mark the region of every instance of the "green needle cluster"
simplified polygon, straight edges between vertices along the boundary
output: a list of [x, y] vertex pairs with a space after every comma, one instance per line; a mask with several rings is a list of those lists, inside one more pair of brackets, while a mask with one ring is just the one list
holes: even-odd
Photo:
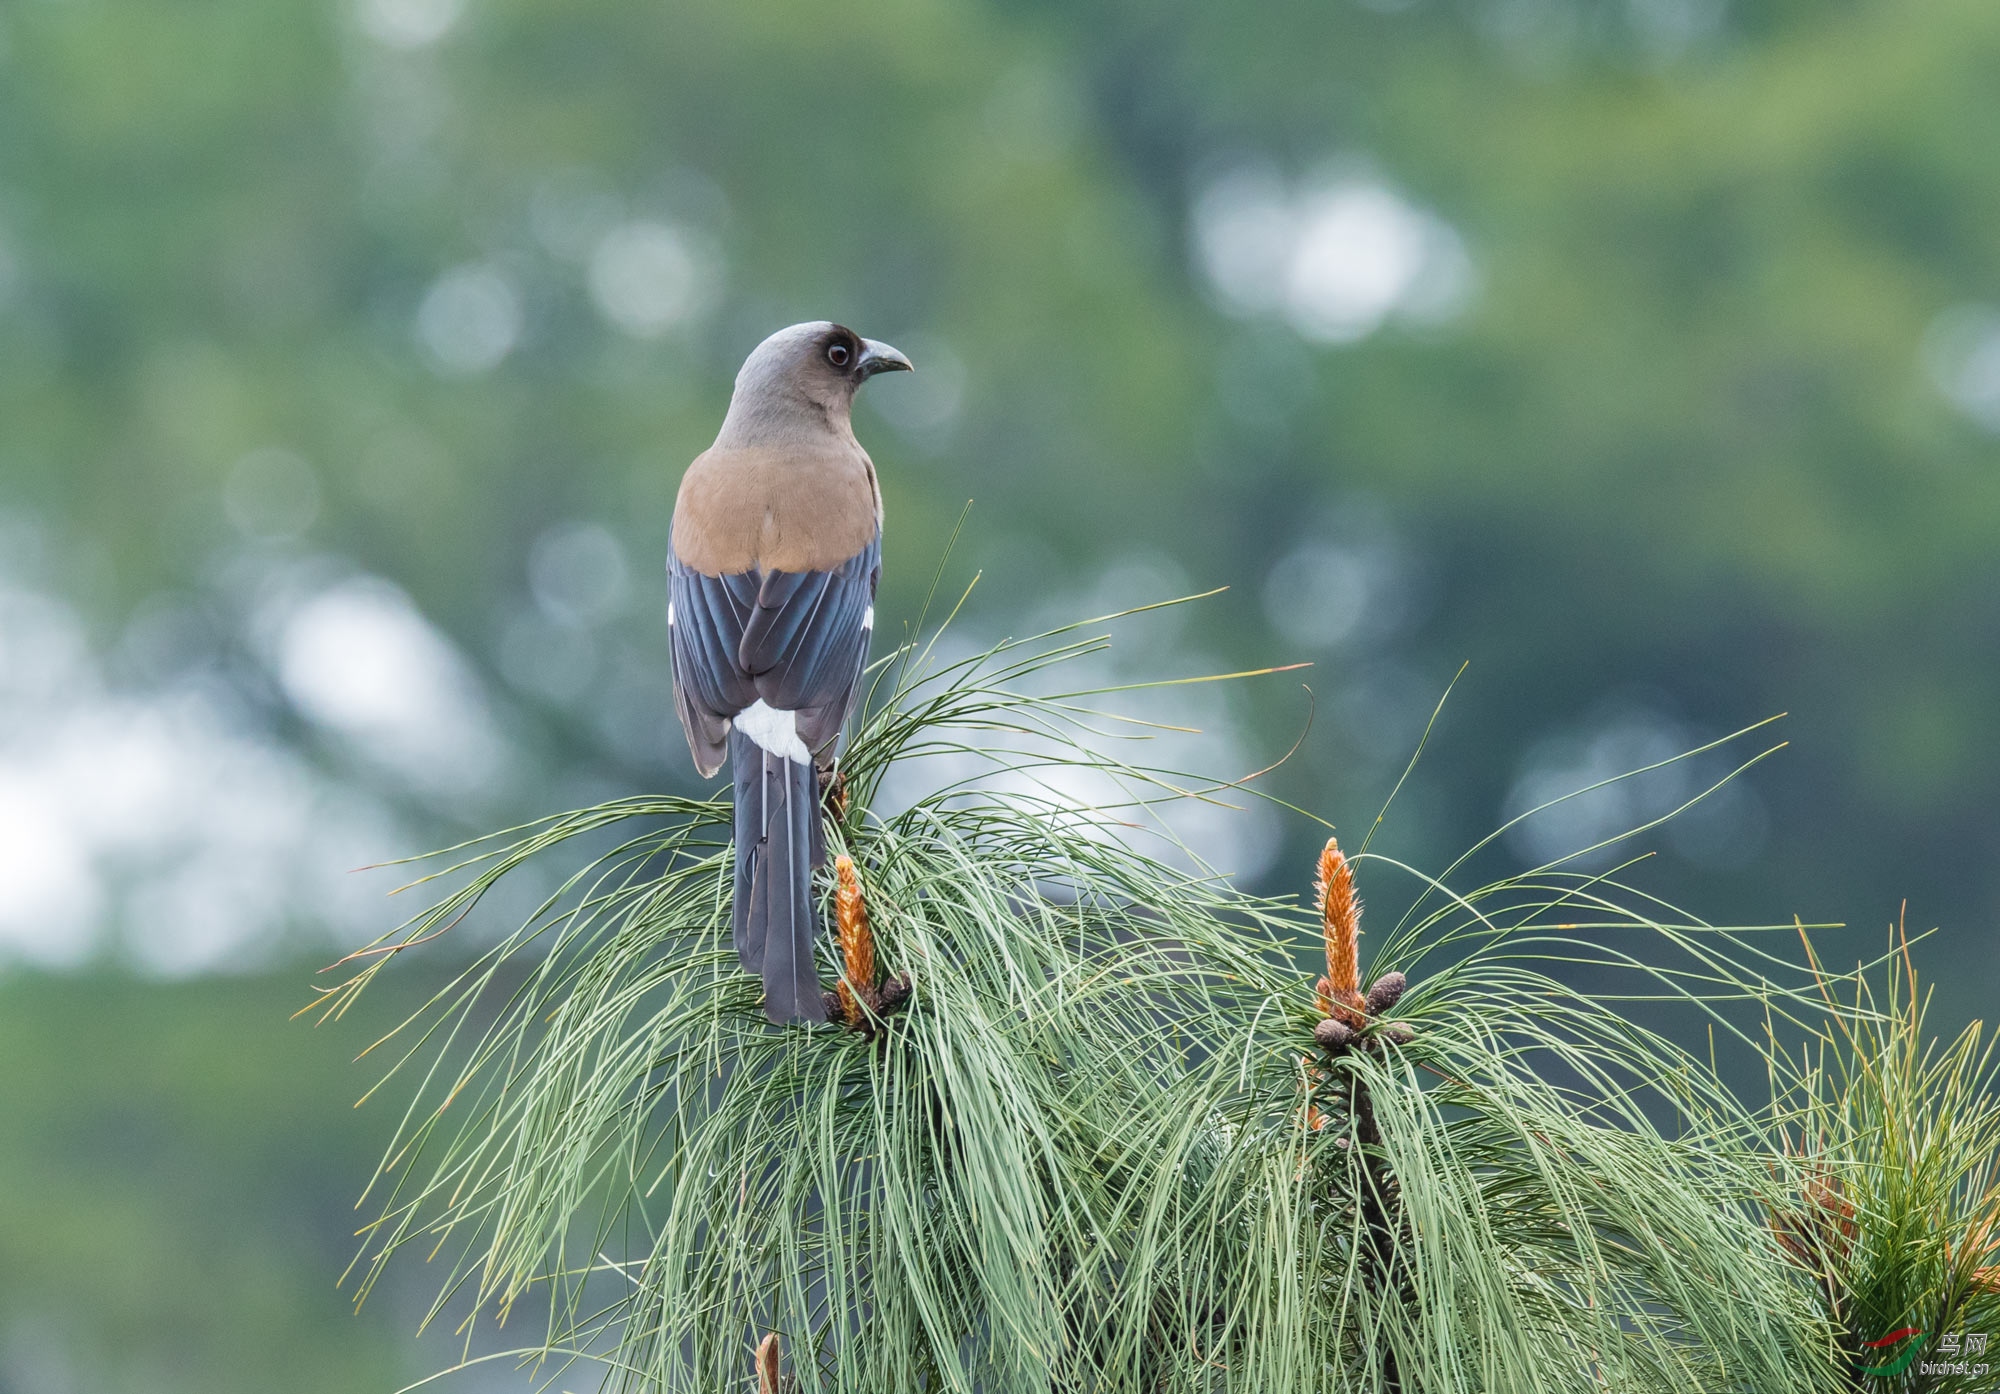
[[[1062, 690], [1062, 667], [1103, 645], [1097, 621], [947, 660], [935, 638], [882, 661], [828, 831], [853, 870], [841, 912], [850, 929], [864, 901], [869, 972], [909, 984], [895, 1011], [815, 1028], [769, 1026], [729, 944], [728, 808], [720, 802], [636, 798], [564, 815], [463, 848], [435, 872], [439, 902], [357, 959], [319, 1008], [336, 1015], [404, 948], [450, 930], [510, 874], [566, 856], [581, 868], [381, 1045], [408, 1112], [370, 1192], [377, 1210], [357, 1266], [363, 1295], [406, 1247], [446, 1264], [435, 1316], [457, 1295], [488, 1315], [547, 1314], [541, 1335], [511, 1353], [554, 1389], [601, 1377], [613, 1391], [712, 1391], [757, 1388], [752, 1352], [775, 1331], [795, 1388], [868, 1394], [1221, 1394], [1801, 1391], [1843, 1388], [1842, 1321], [1769, 1218], [1794, 1200], [1810, 1169], [1773, 1144], [1782, 1118], [1740, 1104], [1704, 1059], [1632, 1018], [1672, 1009], [1772, 1058], [1780, 1032], [1825, 1029], [1827, 1005], [1755, 931], [1716, 930], [1604, 875], [1555, 866], [1466, 888], [1363, 851], [1350, 869], [1367, 887], [1412, 877], [1413, 908], [1380, 935], [1361, 984], [1403, 974], [1335, 1044], [1314, 981], [1321, 926], [1314, 906], [1242, 893], [1166, 830], [1162, 809], [1244, 791], [1106, 754], [1138, 729], [1106, 711], [1117, 689]], [[884, 776], [931, 762], [951, 773], [904, 807], [886, 804]], [[1816, 1137], [1836, 1135], [1821, 1071], [1799, 1079]], [[840, 945], [826, 935], [822, 981], [843, 982]], [[1081, 804], [1074, 788], [1122, 791]]]

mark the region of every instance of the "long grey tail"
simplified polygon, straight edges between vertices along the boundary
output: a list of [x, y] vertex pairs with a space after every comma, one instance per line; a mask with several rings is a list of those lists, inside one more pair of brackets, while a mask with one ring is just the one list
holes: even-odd
[[735, 798], [735, 877], [733, 903], [734, 943], [744, 970], [763, 976], [766, 1014], [774, 1021], [827, 1019], [813, 956], [816, 922], [811, 870], [825, 859], [815, 766], [768, 752], [734, 728], [728, 737]]

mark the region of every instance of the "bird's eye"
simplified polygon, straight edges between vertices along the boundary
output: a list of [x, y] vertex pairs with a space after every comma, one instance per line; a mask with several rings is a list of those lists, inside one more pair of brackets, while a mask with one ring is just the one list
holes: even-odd
[[849, 363], [851, 356], [851, 351], [845, 344], [835, 343], [826, 350], [829, 363], [836, 367], [844, 367]]

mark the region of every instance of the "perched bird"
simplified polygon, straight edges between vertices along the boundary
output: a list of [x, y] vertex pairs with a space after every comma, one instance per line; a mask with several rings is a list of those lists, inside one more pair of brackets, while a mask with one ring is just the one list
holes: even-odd
[[712, 446], [692, 462], [679, 487], [671, 531], [669, 623], [676, 704], [698, 771], [709, 778], [728, 756], [735, 784], [734, 943], [745, 971], [762, 974], [767, 1015], [774, 1021], [826, 1018], [813, 960], [815, 921], [811, 874], [826, 859], [819, 801], [856, 693], [871, 635], [880, 565], [882, 506], [873, 463], [851, 430], [850, 410], [855, 392], [871, 375], [913, 366], [901, 352], [829, 322], [810, 322], [779, 330], [756, 347], [738, 372], [728, 413]]

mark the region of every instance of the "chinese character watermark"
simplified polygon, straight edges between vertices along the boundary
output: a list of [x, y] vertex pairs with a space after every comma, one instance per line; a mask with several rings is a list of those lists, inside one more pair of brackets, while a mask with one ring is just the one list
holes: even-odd
[[[1919, 1373], [1929, 1375], [1968, 1375], [1982, 1378], [1991, 1372], [1989, 1364], [1975, 1360], [1986, 1353], [1990, 1333], [1980, 1332], [1946, 1332], [1940, 1334], [1936, 1342], [1934, 1354], [1943, 1358], [1922, 1360], [1917, 1367]], [[1867, 1373], [1885, 1373], [1878, 1368]]]

